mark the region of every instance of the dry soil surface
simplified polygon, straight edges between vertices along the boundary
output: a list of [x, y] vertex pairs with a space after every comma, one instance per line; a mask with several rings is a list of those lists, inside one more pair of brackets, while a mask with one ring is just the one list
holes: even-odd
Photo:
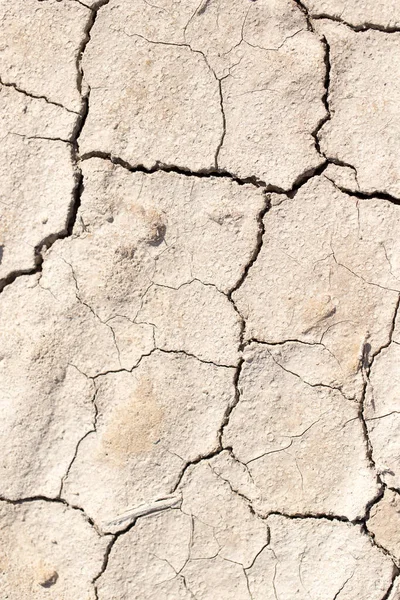
[[0, 558], [0, 600], [400, 600], [400, 31], [400, 0], [0, 0]]

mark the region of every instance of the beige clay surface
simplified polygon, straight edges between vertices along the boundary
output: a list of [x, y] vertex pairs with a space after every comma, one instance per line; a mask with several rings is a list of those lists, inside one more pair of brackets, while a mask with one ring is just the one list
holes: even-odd
[[389, 0], [0, 0], [0, 411], [0, 600], [400, 600], [400, 3]]

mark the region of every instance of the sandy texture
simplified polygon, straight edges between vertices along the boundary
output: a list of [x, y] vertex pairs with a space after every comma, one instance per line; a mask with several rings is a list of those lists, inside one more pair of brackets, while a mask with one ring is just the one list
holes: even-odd
[[400, 600], [400, 119], [400, 10], [396, 0], [136, 0], [0, 0], [0, 283], [0, 600]]

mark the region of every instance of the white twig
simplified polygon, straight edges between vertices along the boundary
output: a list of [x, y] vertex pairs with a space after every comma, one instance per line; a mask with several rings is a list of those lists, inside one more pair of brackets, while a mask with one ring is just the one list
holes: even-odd
[[161, 511], [180, 506], [182, 499], [181, 494], [177, 495], [168, 495], [140, 505], [129, 509], [112, 521], [108, 523], [108, 526], [117, 526], [127, 521], [136, 519], [139, 517], [150, 515]]

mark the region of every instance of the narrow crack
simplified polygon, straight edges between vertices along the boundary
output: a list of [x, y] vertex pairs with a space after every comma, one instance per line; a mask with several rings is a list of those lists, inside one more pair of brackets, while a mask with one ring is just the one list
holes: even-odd
[[336, 593], [333, 599], [333, 600], [337, 600], [337, 599], [347, 584], [353, 577], [355, 573], [355, 570], [354, 570], [351, 575], [347, 578]]
[[8, 135], [13, 135], [24, 139], [33, 140], [31, 139], [38, 140], [53, 141], [57, 142], [61, 142], [67, 144], [71, 144], [71, 141], [67, 139], [56, 137], [52, 137], [35, 135], [31, 136], [10, 131]]
[[[84, 75], [82, 64], [82, 57], [91, 38], [91, 31], [96, 21], [99, 9], [108, 4], [110, 0], [99, 0], [90, 10], [90, 15], [84, 29], [84, 35], [78, 50], [76, 61], [77, 82], [77, 88], [83, 99], [87, 101], [86, 104], [88, 104], [90, 89], [84, 94], [82, 90]], [[86, 113], [82, 113], [85, 119], [87, 115], [87, 108]]]
[[203, 359], [196, 355], [191, 353], [184, 350], [173, 350], [159, 347], [155, 347], [153, 351], [158, 351], [165, 354], [183, 355], [189, 358], [193, 358], [201, 363], [214, 366], [218, 368], [229, 369], [233, 369], [238, 368], [234, 365], [230, 365], [219, 363], [213, 362], [215, 361], [207, 360]]
[[185, 589], [190, 595], [192, 599], [193, 600], [198, 600], [198, 598], [197, 597], [189, 587], [187, 583], [186, 579], [184, 575], [180, 574], [180, 577], [182, 581], [183, 585]]
[[[317, 342], [310, 342], [294, 338], [290, 339], [286, 339], [281, 341], [270, 341], [260, 340], [256, 338], [250, 338], [243, 344], [243, 349], [253, 344], [256, 344], [275, 347], [284, 346], [287, 344], [296, 344], [313, 347], [318, 346], [322, 347], [326, 352], [328, 352], [338, 365], [342, 369], [339, 361], [334, 354], [322, 341], [327, 331], [332, 327], [333, 327], [339, 323], [334, 323], [322, 334], [320, 340]], [[338, 389], [341, 389], [339, 385]]]
[[[351, 164], [337, 158], [331, 157], [327, 157], [328, 162], [333, 165], [341, 167], [346, 167], [350, 169], [354, 172], [355, 179], [357, 184], [358, 190], [360, 190], [360, 186], [358, 180], [358, 172], [356, 168], [356, 167]], [[325, 174], [326, 178], [333, 183], [335, 183], [329, 177], [329, 176]]]
[[346, 265], [342, 263], [337, 260], [335, 252], [331, 244], [332, 253], [331, 255], [338, 266], [343, 268], [347, 270], [350, 274], [359, 279], [368, 285], [374, 286], [389, 292], [399, 293], [398, 289], [386, 287], [377, 283], [370, 281], [366, 279], [362, 276], [353, 271]]
[[[216, 290], [220, 294], [227, 296], [227, 294], [222, 290], [214, 283], [204, 282], [197, 277], [192, 277], [191, 279], [183, 282], [176, 286], [170, 285], [163, 283], [156, 282], [152, 280], [149, 286], [143, 295], [142, 300], [144, 299], [147, 293], [151, 287], [156, 286], [154, 287], [169, 289], [174, 291], [178, 291], [182, 288], [190, 285], [196, 282], [200, 283], [201, 285], [206, 287], [210, 287]], [[143, 308], [142, 304], [136, 315], [137, 318]]]
[[397, 318], [399, 313], [400, 307], [400, 294], [399, 294], [393, 314], [389, 333], [388, 337], [388, 341], [379, 348], [372, 356], [369, 363], [368, 368], [368, 381], [369, 379], [370, 373], [375, 360], [380, 355], [382, 351], [390, 346], [393, 341], [393, 336], [395, 331]]
[[[268, 354], [270, 355], [275, 364], [281, 368], [286, 372], [298, 378], [304, 384], [314, 388], [325, 388], [330, 389], [334, 391], [338, 391], [342, 395], [344, 399], [349, 400], [342, 390], [340, 386], [334, 386], [322, 383], [317, 383], [313, 384], [309, 382], [304, 379], [297, 373], [285, 367], [275, 358], [271, 352], [267, 349]], [[319, 345], [318, 343], [314, 345]]]
[[[324, 93], [322, 97], [322, 101], [325, 108], [326, 114], [320, 121], [312, 133], [314, 139], [315, 147], [319, 155], [325, 159], [325, 162], [321, 172], [325, 169], [328, 162], [329, 162], [326, 156], [321, 150], [319, 136], [320, 132], [324, 126], [331, 118], [331, 114], [329, 102], [330, 78], [331, 69], [330, 54], [330, 47], [326, 37], [322, 35], [320, 37], [320, 41], [324, 49], [325, 78], [324, 79]], [[307, 8], [301, 0], [294, 0], [307, 19], [308, 30], [314, 33], [316, 33], [313, 23]]]
[[[266, 47], [259, 45], [250, 43], [249, 41], [245, 39], [244, 34], [244, 25], [242, 28], [242, 39], [230, 52], [234, 49], [240, 46], [242, 42], [253, 48], [257, 48], [263, 50], [267, 52], [276, 52], [280, 50], [287, 42], [289, 40], [293, 38], [306, 29], [302, 28], [298, 30], [284, 38], [284, 40], [278, 45], [274, 47]], [[247, 13], [245, 21], [247, 20]]]
[[368, 422], [383, 419], [390, 416], [394, 414], [400, 414], [400, 411], [398, 410], [393, 410], [388, 413], [374, 417], [366, 418], [367, 423]]
[[322, 163], [317, 166], [305, 171], [298, 176], [291, 188], [287, 189], [280, 188], [276, 186], [269, 185], [266, 187], [266, 191], [275, 193], [279, 195], [286, 195], [289, 199], [293, 199], [301, 188], [307, 184], [310, 180], [323, 174], [329, 164], [328, 160], [324, 160]]
[[154, 353], [160, 350], [154, 346], [149, 352], [142, 354], [135, 364], [130, 368], [123, 368], [123, 367], [114, 370], [112, 369], [99, 373], [89, 378], [95, 381], [100, 378], [106, 376], [110, 374], [115, 374], [123, 372], [126, 373], [132, 373], [136, 369], [137, 369], [141, 362], [146, 358], [150, 356]]
[[221, 139], [216, 150], [215, 157], [215, 169], [219, 172], [218, 161], [219, 155], [225, 139], [226, 133], [226, 117], [224, 109], [224, 103], [222, 85], [222, 79], [218, 79], [218, 85], [220, 100], [220, 107], [222, 118], [223, 131], [222, 132]]
[[[263, 245], [263, 241], [265, 230], [264, 218], [266, 214], [271, 208], [271, 204], [269, 196], [266, 193], [264, 206], [258, 214], [256, 218], [258, 225], [258, 231], [255, 246], [253, 252], [242, 273], [235, 285], [231, 289], [227, 295], [228, 299], [234, 304], [232, 296], [242, 286], [248, 275], [250, 270], [257, 260], [260, 254]], [[236, 311], [238, 311], [235, 304]]]
[[[366, 447], [366, 454], [370, 467], [376, 474], [377, 482], [380, 487], [380, 492], [378, 492], [378, 497], [382, 491], [382, 482], [380, 479], [373, 456], [373, 448], [369, 436], [365, 415], [365, 400], [368, 382], [366, 376], [363, 384], [363, 388], [360, 402], [359, 407], [358, 418], [360, 422], [362, 427], [363, 435]], [[372, 504], [376, 503], [376, 499], [372, 500]]]
[[[294, 440], [301, 438], [306, 434], [316, 425], [320, 422], [325, 415], [329, 413], [329, 410], [327, 410], [321, 414], [318, 419], [313, 422], [304, 429], [301, 433], [291, 435], [283, 436], [281, 437], [286, 437], [290, 439], [290, 443], [286, 446], [282, 448], [278, 448], [274, 450], [268, 451], [264, 453], [249, 460], [245, 463], [246, 467], [252, 463], [262, 458], [271, 454], [275, 454], [281, 452], [283, 452], [292, 446]], [[303, 482], [303, 478], [299, 469], [295, 455], [294, 459], [301, 478]]]
[[[90, 10], [92, 10], [92, 8], [81, 0], [73, 0], [82, 6]], [[41, 1], [43, 0], [39, 0]]]
[[364, 33], [372, 30], [379, 31], [383, 33], [396, 33], [400, 32], [400, 26], [384, 26], [368, 22], [362, 23], [359, 25], [353, 25], [340, 17], [323, 12], [319, 13], [310, 13], [303, 0], [293, 0], [306, 17], [309, 31], [314, 31], [313, 21], [322, 20], [328, 20], [336, 22], [345, 26], [357, 33]]
[[392, 581], [383, 597], [379, 600], [388, 600], [391, 595], [393, 589], [397, 579], [400, 572], [398, 568], [394, 566], [392, 577]]
[[240, 358], [238, 365], [235, 371], [233, 383], [234, 383], [235, 392], [233, 400], [227, 407], [221, 423], [220, 430], [219, 428], [218, 435], [219, 445], [222, 451], [223, 447], [223, 438], [224, 430], [228, 424], [230, 420], [231, 415], [235, 408], [238, 404], [240, 400], [241, 393], [240, 392], [239, 383], [241, 375], [244, 362], [244, 358]]
[[[396, 33], [400, 33], [400, 26], [384, 26], [376, 24], [370, 22], [366, 22], [358, 25], [354, 25], [343, 19], [339, 16], [336, 16], [325, 13], [320, 13], [316, 14], [311, 14], [310, 19], [315, 21], [322, 20], [327, 20], [335, 22], [345, 26], [346, 27], [357, 33], [365, 33], [371, 31], [377, 31], [388, 34]], [[295, 0], [299, 5], [300, 3], [296, 0]]]
[[96, 402], [96, 398], [98, 391], [96, 388], [92, 399], [92, 404], [94, 411], [92, 426], [77, 442], [73, 456], [69, 463], [65, 473], [61, 480], [58, 496], [61, 500], [64, 489], [64, 485], [70, 473], [72, 467], [77, 457], [80, 446], [85, 439], [92, 433], [96, 433], [97, 429], [98, 409]]
[[186, 462], [178, 476], [175, 484], [171, 487], [170, 494], [174, 494], [180, 486], [184, 477], [186, 473], [191, 467], [196, 465], [204, 461], [206, 461], [219, 455], [224, 450], [220, 445], [209, 453], [201, 455], [194, 459]]
[[109, 161], [116, 165], [120, 166], [133, 173], [138, 172], [149, 174], [160, 172], [170, 173], [174, 173], [188, 177], [207, 178], [225, 178], [233, 181], [240, 185], [250, 184], [258, 188], [268, 188], [267, 184], [254, 176], [246, 178], [240, 178], [233, 174], [223, 170], [217, 169], [207, 169], [196, 171], [192, 171], [188, 169], [174, 165], [170, 165], [157, 161], [154, 166], [148, 168], [142, 165], [133, 165], [121, 158], [105, 152], [99, 151], [93, 151], [85, 153], [81, 157], [81, 161], [85, 161], [93, 158], [97, 158]]
[[[326, 176], [331, 182], [340, 192], [344, 193], [349, 196], [359, 199], [364, 200], [373, 199], [373, 198], [385, 200], [395, 205], [400, 206], [400, 198], [386, 192], [375, 190], [371, 192], [360, 191], [352, 190], [340, 185], [330, 178]], [[354, 166], [342, 163], [344, 164], [338, 166], [346, 166], [353, 169], [357, 174], [357, 170]], [[336, 164], [340, 162], [333, 159], [328, 158], [329, 163]]]
[[304, 14], [307, 24], [307, 29], [312, 32], [314, 32], [314, 28], [312, 22], [309, 12], [302, 0], [294, 0], [295, 4], [299, 7], [300, 11]]
[[117, 533], [112, 536], [108, 545], [105, 550], [102, 565], [98, 573], [92, 580], [92, 585], [94, 590], [94, 594], [95, 600], [99, 600], [97, 583], [100, 578], [106, 571], [108, 565], [111, 552], [117, 540], [121, 533]]
[[[395, 573], [396, 575], [400, 574], [400, 570], [398, 568], [398, 560], [388, 549], [378, 542], [374, 534], [369, 530], [368, 525], [368, 521], [370, 517], [370, 513], [373, 507], [382, 500], [384, 490], [383, 490], [381, 495], [368, 507], [368, 515], [360, 522], [361, 528], [362, 533], [368, 537], [372, 545], [377, 548], [386, 556], [390, 558], [396, 571]], [[386, 487], [384, 484], [384, 489], [386, 489]]]
[[[251, 591], [250, 583], [247, 572], [246, 568], [243, 567], [243, 571], [246, 582], [246, 585], [248, 593], [250, 600], [254, 600], [254, 598]], [[264, 551], [264, 548], [263, 549]]]
[[210, 465], [210, 467], [214, 474], [228, 485], [233, 494], [237, 495], [249, 508], [252, 514], [263, 520], [267, 520], [269, 516], [276, 515], [293, 520], [307, 520], [305, 519], [323, 520], [344, 522], [356, 526], [362, 525], [364, 523], [364, 519], [360, 519], [350, 520], [347, 516], [327, 513], [311, 513], [313, 512], [305, 513], [288, 513], [276, 510], [271, 510], [265, 513], [260, 513], [254, 508], [252, 500], [233, 486], [229, 479], [224, 477]]
[[383, 345], [369, 358], [368, 348], [364, 353], [364, 360], [362, 364], [362, 369], [364, 381], [362, 395], [359, 408], [359, 413], [358, 417], [361, 423], [367, 451], [367, 457], [371, 467], [376, 474], [376, 480], [379, 487], [378, 491], [375, 497], [368, 503], [366, 508], [365, 517], [362, 522], [362, 530], [368, 537], [373, 545], [379, 548], [393, 560], [395, 559], [390, 552], [376, 541], [374, 535], [368, 530], [368, 522], [373, 507], [382, 500], [387, 486], [383, 480], [382, 482], [381, 474], [377, 468], [373, 456], [373, 447], [369, 435], [367, 423], [368, 419], [365, 416], [365, 399], [368, 386], [371, 386], [370, 379], [371, 371], [375, 360], [381, 353], [384, 349], [389, 347], [392, 342], [393, 335], [400, 304], [400, 297], [399, 295], [392, 319], [391, 328], [388, 337], [388, 341]]
[[42, 495], [35, 495], [33, 496], [25, 497], [13, 500], [3, 496], [0, 496], [0, 502], [16, 506], [26, 504], [37, 502], [45, 502], [53, 504], [59, 504], [69, 508], [69, 509], [80, 512], [91, 527], [101, 536], [103, 535], [99, 530], [96, 524], [86, 513], [80, 506], [74, 505], [70, 503], [64, 499], [59, 497], [49, 497]]
[[138, 367], [144, 359], [150, 356], [154, 353], [159, 352], [165, 354], [169, 354], [180, 355], [192, 358], [203, 364], [212, 365], [218, 368], [225, 369], [235, 369], [236, 365], [228, 365], [217, 363], [213, 361], [203, 359], [194, 354], [188, 352], [184, 350], [171, 350], [154, 346], [149, 352], [142, 354], [133, 366], [129, 368], [122, 367], [118, 369], [112, 369], [90, 376], [80, 371], [85, 376], [94, 381], [110, 374], [115, 374], [123, 372], [126, 373], [131, 373], [138, 368]]
[[280, 516], [290, 520], [304, 520], [308, 519], [317, 520], [326, 520], [332, 522], [342, 522], [358, 526], [359, 522], [349, 520], [348, 517], [340, 515], [336, 515], [328, 513], [284, 513], [286, 512], [272, 510], [263, 518], [267, 520], [269, 516]]
[[15, 83], [9, 82], [5, 82], [0, 76], [0, 85], [7, 87], [12, 88], [19, 93], [26, 96], [26, 97], [34, 99], [43, 100], [47, 103], [51, 105], [56, 106], [63, 109], [68, 112], [74, 114], [78, 116], [79, 112], [73, 110], [68, 108], [60, 103], [51, 100], [43, 95], [38, 95], [27, 91], [21, 88]]
[[80, 291], [79, 286], [78, 279], [72, 264], [67, 261], [66, 259], [61, 256], [60, 258], [65, 264], [69, 266], [74, 283], [75, 289], [75, 296], [77, 301], [83, 306], [87, 308], [97, 321], [103, 325], [108, 328], [111, 333], [113, 340], [114, 345], [116, 350], [120, 367], [122, 369], [120, 354], [120, 350], [117, 341], [115, 332], [112, 326], [108, 322], [109, 318], [107, 321], [103, 321], [94, 309], [86, 301], [82, 300]]
[[315, 145], [317, 152], [327, 160], [327, 158], [321, 150], [319, 136], [320, 132], [324, 126], [331, 118], [331, 114], [329, 102], [330, 78], [331, 71], [330, 52], [330, 47], [328, 42], [325, 36], [321, 36], [321, 42], [324, 48], [324, 53], [325, 75], [324, 84], [325, 92], [322, 97], [322, 101], [325, 108], [326, 114], [321, 120], [314, 131], [313, 130], [312, 135], [315, 141]]
[[[263, 519], [266, 517], [260, 514], [254, 509], [253, 504], [251, 499], [242, 492], [235, 488], [230, 480], [226, 478], [211, 465], [209, 465], [210, 468], [215, 475], [222, 481], [227, 484], [230, 489], [232, 493], [239, 497], [245, 503], [249, 509], [251, 513], [259, 518]], [[244, 464], [236, 459], [230, 449], [223, 449], [228, 451], [233, 460], [243, 465]], [[247, 470], [247, 465], [245, 465], [245, 466]]]

